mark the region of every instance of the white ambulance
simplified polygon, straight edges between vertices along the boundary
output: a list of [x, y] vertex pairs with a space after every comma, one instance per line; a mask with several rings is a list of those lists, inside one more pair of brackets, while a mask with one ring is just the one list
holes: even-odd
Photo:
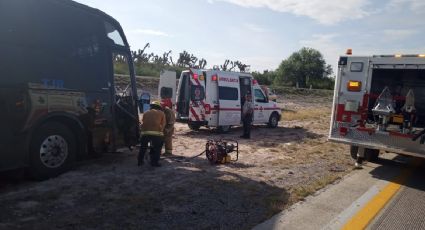
[[421, 157], [425, 157], [425, 100], [425, 55], [391, 55], [357, 56], [346, 55], [339, 58], [338, 71], [336, 81], [333, 108], [330, 128], [329, 141], [351, 144], [351, 154], [360, 164], [363, 159], [374, 160], [378, 158], [380, 150], [390, 151], [395, 153]]
[[[277, 127], [281, 117], [281, 110], [275, 102], [269, 100], [267, 96], [263, 91], [257, 82], [250, 73], [231, 72], [216, 70], [191, 69], [187, 71], [183, 71], [179, 80], [176, 99], [176, 115], [178, 120], [187, 122], [191, 129], [197, 130], [202, 126], [217, 128], [220, 132], [228, 132], [232, 126], [236, 126], [241, 125], [241, 116], [244, 97], [250, 91], [255, 105], [253, 124], [268, 124], [268, 126], [273, 128]], [[168, 88], [173, 87], [172, 80], [169, 81], [161, 80], [160, 90], [167, 84]], [[166, 78], [171, 80], [171, 77]], [[163, 88], [162, 91], [167, 91]]]

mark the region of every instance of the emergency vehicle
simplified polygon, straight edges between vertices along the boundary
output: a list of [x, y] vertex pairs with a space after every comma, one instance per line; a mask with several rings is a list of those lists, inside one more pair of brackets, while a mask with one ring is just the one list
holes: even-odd
[[339, 58], [333, 103], [333, 109], [330, 127], [329, 140], [351, 145], [351, 156], [360, 163], [364, 158], [371, 161], [378, 159], [380, 150], [420, 157], [425, 157], [425, 102], [425, 55], [385, 55], [363, 56], [351, 56], [351, 51]]
[[[190, 69], [182, 72], [178, 85], [176, 99], [176, 112], [177, 120], [187, 122], [191, 129], [197, 130], [202, 126], [217, 128], [220, 132], [228, 132], [232, 126], [237, 126], [241, 124], [242, 109], [244, 101], [244, 97], [249, 91], [252, 95], [254, 107], [254, 115], [253, 124], [268, 124], [268, 126], [273, 128], [277, 127], [281, 117], [281, 110], [275, 102], [269, 100], [267, 96], [263, 91], [258, 83], [251, 74], [247, 73], [214, 70]], [[172, 88], [174, 84], [170, 83], [167, 88], [160, 85], [160, 92], [161, 98], [167, 94], [172, 97]], [[169, 77], [167, 82], [172, 82], [173, 78]], [[161, 80], [161, 84], [165, 85], [165, 81]]]

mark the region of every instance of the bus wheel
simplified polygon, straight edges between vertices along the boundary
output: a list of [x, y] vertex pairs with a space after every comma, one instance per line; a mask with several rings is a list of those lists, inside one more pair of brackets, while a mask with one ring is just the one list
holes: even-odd
[[200, 129], [200, 125], [192, 124], [188, 123], [188, 125], [191, 130], [198, 131]]
[[365, 156], [367, 161], [372, 162], [377, 162], [379, 158], [379, 151], [380, 153], [379, 149], [367, 149], [369, 148], [365, 149]]
[[355, 160], [357, 160], [358, 146], [350, 146], [350, 153], [351, 157]]
[[[379, 150], [377, 149], [372, 149], [366, 148], [365, 151], [365, 160], [369, 161], [370, 162], [374, 162], [378, 161], [379, 157]], [[355, 160], [357, 160], [357, 154], [359, 150], [359, 147], [357, 146], [352, 146], [350, 147], [350, 151], [351, 157]]]
[[268, 126], [268, 127], [272, 128], [276, 128], [278, 126], [279, 118], [278, 114], [274, 113], [272, 113], [269, 119]]
[[228, 133], [230, 131], [231, 127], [230, 125], [225, 125], [227, 126], [219, 126], [218, 129], [219, 133]]
[[54, 177], [70, 169], [75, 161], [77, 148], [76, 147], [76, 140], [75, 136], [67, 127], [60, 123], [56, 122], [47, 122], [36, 130], [32, 139], [30, 147], [30, 166], [29, 170], [32, 177], [38, 180], [42, 180]]

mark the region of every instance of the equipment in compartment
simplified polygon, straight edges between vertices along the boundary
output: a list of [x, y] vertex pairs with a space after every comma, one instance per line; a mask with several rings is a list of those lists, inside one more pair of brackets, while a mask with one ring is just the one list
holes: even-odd
[[404, 105], [401, 109], [403, 116], [403, 125], [402, 132], [405, 133], [410, 133], [412, 130], [413, 124], [415, 120], [416, 116], [416, 108], [414, 104], [415, 103], [415, 99], [414, 94], [412, 89], [410, 89], [407, 94], [406, 96], [406, 100]]
[[386, 86], [378, 97], [376, 102], [372, 110], [373, 115], [379, 119], [376, 122], [377, 127], [377, 131], [386, 132], [390, 124], [398, 125], [400, 129], [399, 131], [404, 134], [410, 134], [412, 131], [413, 125], [415, 122], [416, 116], [415, 97], [412, 89], [409, 90], [407, 94], [403, 99], [404, 103], [403, 106], [397, 105], [395, 98], [391, 93], [388, 87]]
[[391, 116], [396, 112], [394, 108], [395, 106], [395, 102], [394, 104], [393, 98], [388, 87], [385, 87], [384, 89], [378, 98], [376, 103], [372, 110], [374, 116], [378, 116], [379, 119], [377, 123], [378, 127], [377, 128], [378, 131], [386, 131], [387, 128], [390, 121]]

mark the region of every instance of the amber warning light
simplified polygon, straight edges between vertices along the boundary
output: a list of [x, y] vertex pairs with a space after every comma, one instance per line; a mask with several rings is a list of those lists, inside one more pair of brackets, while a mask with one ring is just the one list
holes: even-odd
[[347, 55], [352, 55], [352, 49], [347, 49], [346, 54]]
[[359, 81], [352, 81], [350, 80], [347, 85], [347, 90], [353, 92], [357, 92], [361, 91], [361, 82]]

